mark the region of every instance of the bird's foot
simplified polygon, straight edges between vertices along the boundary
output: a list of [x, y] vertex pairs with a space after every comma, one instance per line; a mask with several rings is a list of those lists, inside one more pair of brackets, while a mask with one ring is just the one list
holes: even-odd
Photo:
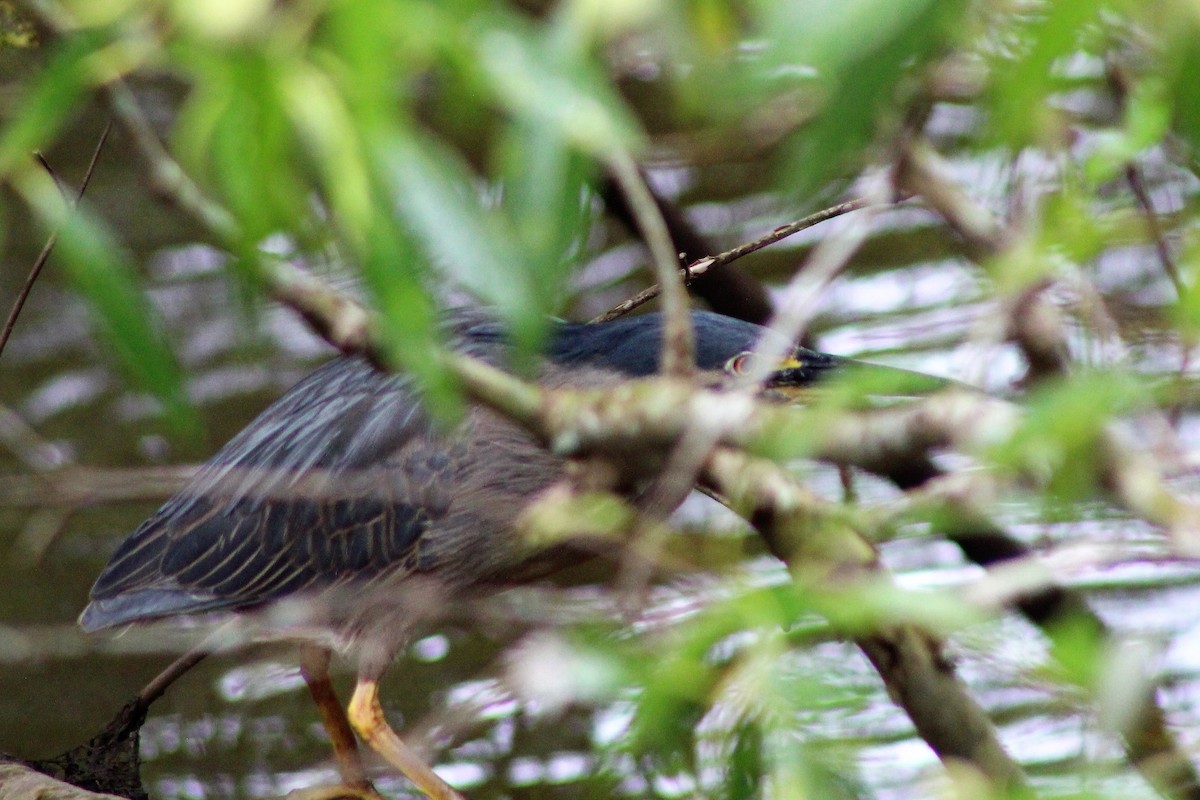
[[364, 786], [353, 786], [346, 784], [327, 784], [293, 790], [285, 796], [285, 800], [385, 800], [370, 784]]

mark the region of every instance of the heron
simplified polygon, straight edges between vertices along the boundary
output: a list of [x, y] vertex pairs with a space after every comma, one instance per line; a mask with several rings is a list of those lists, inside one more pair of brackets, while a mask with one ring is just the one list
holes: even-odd
[[[376, 797], [358, 751], [360, 739], [432, 799], [451, 800], [461, 797], [403, 742], [387, 722], [379, 697], [379, 679], [416, 628], [451, 603], [544, 575], [589, 555], [569, 542], [533, 548], [516, 525], [519, 511], [564, 475], [565, 462], [522, 428], [487, 407], [475, 404], [451, 427], [440, 425], [411, 376], [382, 372], [362, 357], [340, 356], [317, 368], [262, 412], [207, 462], [188, 484], [122, 542], [95, 582], [79, 623], [88, 631], [202, 613], [234, 614], [252, 620], [271, 636], [302, 642], [301, 670], [332, 742], [342, 784], [332, 793]], [[664, 317], [651, 312], [596, 325], [552, 322], [533, 376], [543, 388], [598, 388], [658, 372]], [[692, 311], [697, 372], [720, 379], [743, 373], [767, 329], [715, 313]], [[507, 328], [494, 317], [476, 310], [450, 315], [445, 324], [449, 347], [502, 368], [512, 367], [514, 349]], [[779, 388], [803, 388], [849, 362], [843, 358], [791, 345], [766, 382]], [[356, 681], [348, 706], [342, 707], [329, 680], [331, 654], [340, 653], [355, 667]]]

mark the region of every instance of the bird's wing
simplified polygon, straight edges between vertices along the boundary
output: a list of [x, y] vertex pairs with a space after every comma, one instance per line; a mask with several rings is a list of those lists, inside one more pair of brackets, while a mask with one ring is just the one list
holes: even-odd
[[224, 447], [184, 489], [122, 543], [92, 589], [92, 601], [80, 619], [87, 630], [194, 611], [247, 607], [309, 588], [412, 566], [422, 534], [446, 507], [455, 455], [435, 433], [408, 379], [381, 374], [360, 359], [338, 358], [315, 371], [286, 393]]

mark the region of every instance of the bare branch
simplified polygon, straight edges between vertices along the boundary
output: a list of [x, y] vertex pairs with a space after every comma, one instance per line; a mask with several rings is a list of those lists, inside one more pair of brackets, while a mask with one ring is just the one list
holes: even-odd
[[801, 341], [804, 331], [816, 309], [821, 292], [844, 269], [866, 238], [875, 215], [885, 205], [891, 187], [884, 180], [876, 178], [866, 197], [859, 201], [864, 213], [839, 221], [840, 226], [822, 240], [784, 288], [774, 316], [767, 327], [774, 335], [764, 336], [758, 343], [751, 369], [741, 378], [740, 386], [760, 388], [774, 365], [782, 362], [796, 342]]
[[994, 219], [993, 215], [966, 194], [949, 173], [949, 167], [927, 144], [913, 140], [900, 160], [898, 167], [897, 184], [919, 196], [946, 221], [949, 226], [963, 239], [974, 257], [980, 258], [993, 256], [1007, 248], [1009, 239], [1008, 232]]
[[[17, 320], [32, 289], [57, 241], [58, 236], [56, 231], [51, 233], [35, 261], [13, 304], [8, 317], [0, 333], [0, 354], [2, 354], [15, 326]], [[89, 184], [111, 129], [111, 122], [106, 125], [97, 144], [83, 178], [75, 199], [75, 205], [81, 200]], [[37, 157], [61, 188], [57, 177], [39, 152]]]
[[642, 236], [650, 251], [655, 273], [663, 294], [663, 307], [665, 319], [660, 367], [664, 374], [672, 376], [687, 376], [694, 371], [694, 341], [686, 289], [678, 274], [679, 260], [661, 213], [637, 166], [628, 155], [621, 153], [608, 160], [610, 171], [627, 199]]
[[1144, 215], [1147, 227], [1163, 270], [1174, 286], [1178, 294], [1182, 295], [1186, 288], [1166, 240], [1166, 237], [1144, 183], [1140, 170], [1137, 165], [1130, 163], [1125, 170], [1126, 179]]
[[139, 107], [136, 99], [126, 84], [118, 79], [101, 87], [100, 91], [114, 121], [130, 139], [134, 149], [146, 164], [151, 188], [162, 198], [197, 221], [221, 242], [228, 245], [236, 245], [241, 235], [232, 215], [218, 204], [208, 199], [196, 183], [168, 153]]
[[[656, 283], [590, 320], [589, 324], [597, 324], [607, 322], [623, 316], [660, 295], [661, 291], [660, 284]], [[711, 264], [709, 259], [699, 259], [678, 272], [679, 277], [686, 287], [696, 278], [706, 273]]]
[[[1011, 789], [1027, 785], [1022, 769], [1005, 751], [988, 716], [971, 697], [942, 652], [940, 642], [910, 624], [894, 624], [855, 639], [885, 683], [893, 700], [907, 712], [918, 732], [943, 761], [969, 764], [1000, 788]], [[719, 450], [710, 460], [703, 476], [706, 484], [723, 496], [765, 536], [773, 551], [805, 580], [836, 580], [840, 585], [880, 574], [877, 556], [871, 545], [839, 518], [824, 511], [821, 504], [776, 465], [729, 450]]]
[[[710, 269], [727, 264], [829, 219], [866, 207], [869, 203], [866, 199], [858, 198], [824, 209], [794, 222], [775, 228], [769, 233], [752, 241], [739, 245], [716, 256], [707, 256], [695, 260], [680, 272], [680, 276], [686, 285], [699, 276], [707, 273]], [[661, 290], [657, 283], [591, 320], [592, 324], [606, 322], [624, 315], [658, 296]]]
[[32, 475], [0, 475], [0, 506], [18, 508], [81, 507], [99, 503], [152, 501], [165, 499], [181, 489], [197, 470], [192, 464], [168, 467], [120, 468], [98, 468], [71, 466], [45, 473]]

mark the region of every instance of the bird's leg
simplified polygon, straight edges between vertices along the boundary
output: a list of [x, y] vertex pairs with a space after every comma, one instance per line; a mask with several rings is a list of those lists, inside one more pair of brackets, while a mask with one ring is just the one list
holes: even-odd
[[388, 725], [378, 698], [378, 685], [376, 679], [360, 677], [354, 691], [348, 710], [348, 716], [351, 724], [360, 737], [380, 755], [401, 772], [420, 790], [434, 800], [464, 800], [462, 796], [444, 781], [415, 753], [410, 749]]
[[[345, 787], [319, 787], [320, 791], [329, 791], [331, 797], [337, 796], [337, 790], [341, 789], [343, 795], [351, 795], [366, 799], [379, 797], [366, 775], [353, 730], [337, 697], [329, 677], [328, 668], [331, 654], [327, 649], [315, 647], [304, 647], [301, 653], [300, 665], [301, 673], [317, 706], [321, 720], [331, 740], [340, 775]], [[319, 800], [314, 796], [309, 800]]]

